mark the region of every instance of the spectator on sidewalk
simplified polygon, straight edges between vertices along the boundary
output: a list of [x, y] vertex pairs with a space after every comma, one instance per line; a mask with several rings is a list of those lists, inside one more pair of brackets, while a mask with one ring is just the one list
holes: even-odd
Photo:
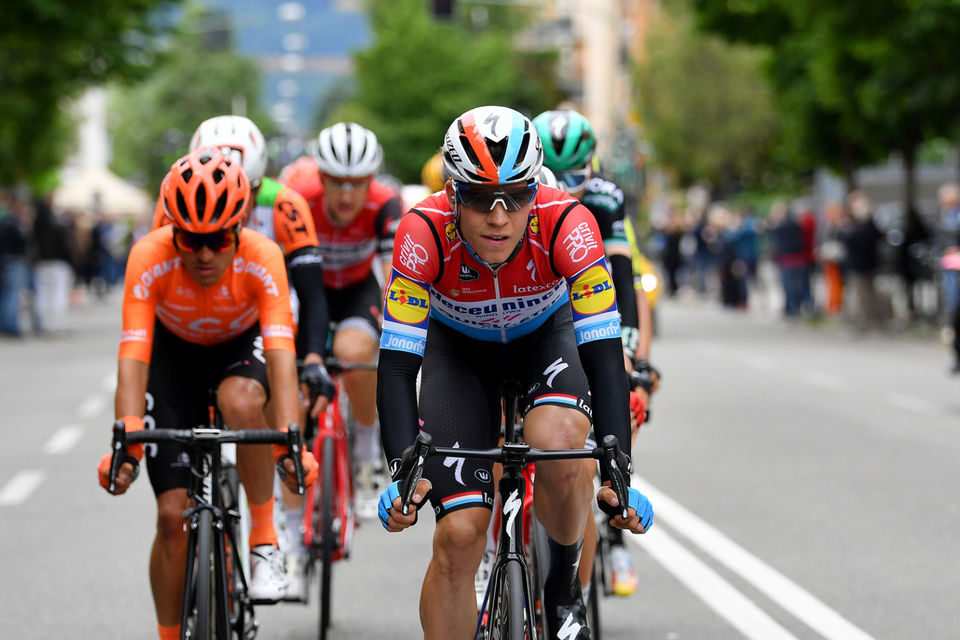
[[841, 236], [846, 246], [848, 271], [855, 326], [860, 334], [878, 327], [880, 318], [875, 281], [875, 277], [879, 259], [878, 246], [881, 234], [874, 222], [872, 204], [864, 191], [856, 190], [847, 195], [847, 204], [851, 217], [850, 224], [842, 231]]
[[844, 272], [847, 254], [846, 246], [841, 237], [844, 226], [849, 224], [842, 206], [836, 202], [831, 202], [826, 205], [823, 212], [823, 226], [818, 255], [823, 274], [826, 294], [825, 309], [827, 315], [837, 315], [843, 311], [844, 286]]
[[784, 317], [793, 318], [800, 316], [803, 295], [803, 278], [806, 265], [806, 255], [802, 230], [796, 219], [791, 214], [785, 202], [779, 201], [772, 205], [768, 221], [768, 235], [773, 259], [780, 271], [784, 298]]
[[29, 286], [30, 276], [28, 257], [28, 243], [30, 224], [30, 215], [25, 203], [18, 199], [10, 197], [2, 206], [7, 210], [0, 221], [0, 335], [20, 336], [23, 331], [20, 320], [20, 312], [23, 294]]
[[33, 232], [36, 261], [34, 267], [35, 289], [35, 309], [41, 332], [56, 335], [64, 335], [67, 331], [67, 316], [73, 279], [73, 251], [67, 227], [56, 218], [48, 200], [37, 200], [34, 205], [35, 217]]
[[951, 371], [960, 374], [960, 318], [960, 186], [951, 182], [942, 185], [937, 192], [940, 206], [940, 216], [937, 229], [937, 247], [939, 254], [942, 317], [953, 329], [950, 341], [953, 346], [955, 358]]

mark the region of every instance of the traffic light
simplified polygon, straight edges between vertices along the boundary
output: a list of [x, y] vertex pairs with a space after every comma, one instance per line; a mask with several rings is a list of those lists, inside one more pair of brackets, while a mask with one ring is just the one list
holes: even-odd
[[432, 11], [434, 16], [440, 19], [448, 20], [452, 19], [453, 13], [453, 8], [454, 0], [431, 0], [432, 4]]

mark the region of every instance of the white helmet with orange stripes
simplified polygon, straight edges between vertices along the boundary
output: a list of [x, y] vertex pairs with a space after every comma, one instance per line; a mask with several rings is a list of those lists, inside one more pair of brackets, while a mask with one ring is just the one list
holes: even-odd
[[543, 152], [540, 137], [528, 118], [511, 108], [500, 106], [482, 106], [470, 110], [455, 119], [447, 130], [441, 150], [444, 169], [455, 182], [473, 185], [523, 184], [536, 179], [543, 162]]

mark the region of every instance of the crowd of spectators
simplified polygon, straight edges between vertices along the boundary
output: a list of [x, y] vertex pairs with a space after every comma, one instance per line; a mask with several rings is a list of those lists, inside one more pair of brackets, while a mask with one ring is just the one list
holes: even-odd
[[0, 336], [18, 337], [31, 333], [47, 336], [66, 336], [69, 332], [69, 309], [71, 305], [84, 304], [89, 297], [102, 298], [122, 279], [125, 259], [132, 243], [133, 231], [127, 219], [111, 219], [102, 215], [86, 215], [73, 211], [55, 211], [48, 199], [32, 199], [21, 193], [0, 191]]
[[866, 192], [851, 191], [842, 201], [827, 202], [817, 209], [804, 200], [774, 202], [767, 210], [737, 209], [719, 201], [685, 209], [667, 205], [652, 214], [651, 250], [662, 266], [666, 296], [681, 293], [717, 298], [724, 307], [741, 310], [756, 306], [774, 310], [787, 319], [832, 319], [848, 325], [855, 335], [933, 326], [954, 349], [953, 371], [960, 372], [960, 187], [950, 182], [939, 189], [939, 216], [925, 218], [912, 208], [895, 218], [879, 218]]

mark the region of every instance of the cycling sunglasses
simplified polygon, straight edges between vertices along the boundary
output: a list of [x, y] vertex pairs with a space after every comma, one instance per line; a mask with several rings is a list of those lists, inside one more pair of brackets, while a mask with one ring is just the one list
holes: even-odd
[[564, 191], [569, 192], [577, 191], [583, 188], [591, 172], [589, 166], [582, 169], [558, 172], [554, 173], [560, 186]]
[[353, 179], [340, 179], [328, 177], [325, 176], [322, 180], [326, 188], [341, 191], [352, 191], [366, 188], [369, 185], [371, 178]]
[[186, 252], [195, 253], [206, 247], [217, 253], [224, 252], [238, 245], [239, 238], [237, 229], [226, 229], [211, 233], [194, 233], [174, 228], [173, 235], [174, 242], [176, 247]]
[[492, 211], [498, 202], [502, 204], [507, 212], [517, 212], [529, 204], [534, 199], [539, 185], [535, 180], [527, 184], [516, 186], [492, 186], [477, 187], [459, 183], [453, 183], [459, 202], [463, 205], [484, 212]]

